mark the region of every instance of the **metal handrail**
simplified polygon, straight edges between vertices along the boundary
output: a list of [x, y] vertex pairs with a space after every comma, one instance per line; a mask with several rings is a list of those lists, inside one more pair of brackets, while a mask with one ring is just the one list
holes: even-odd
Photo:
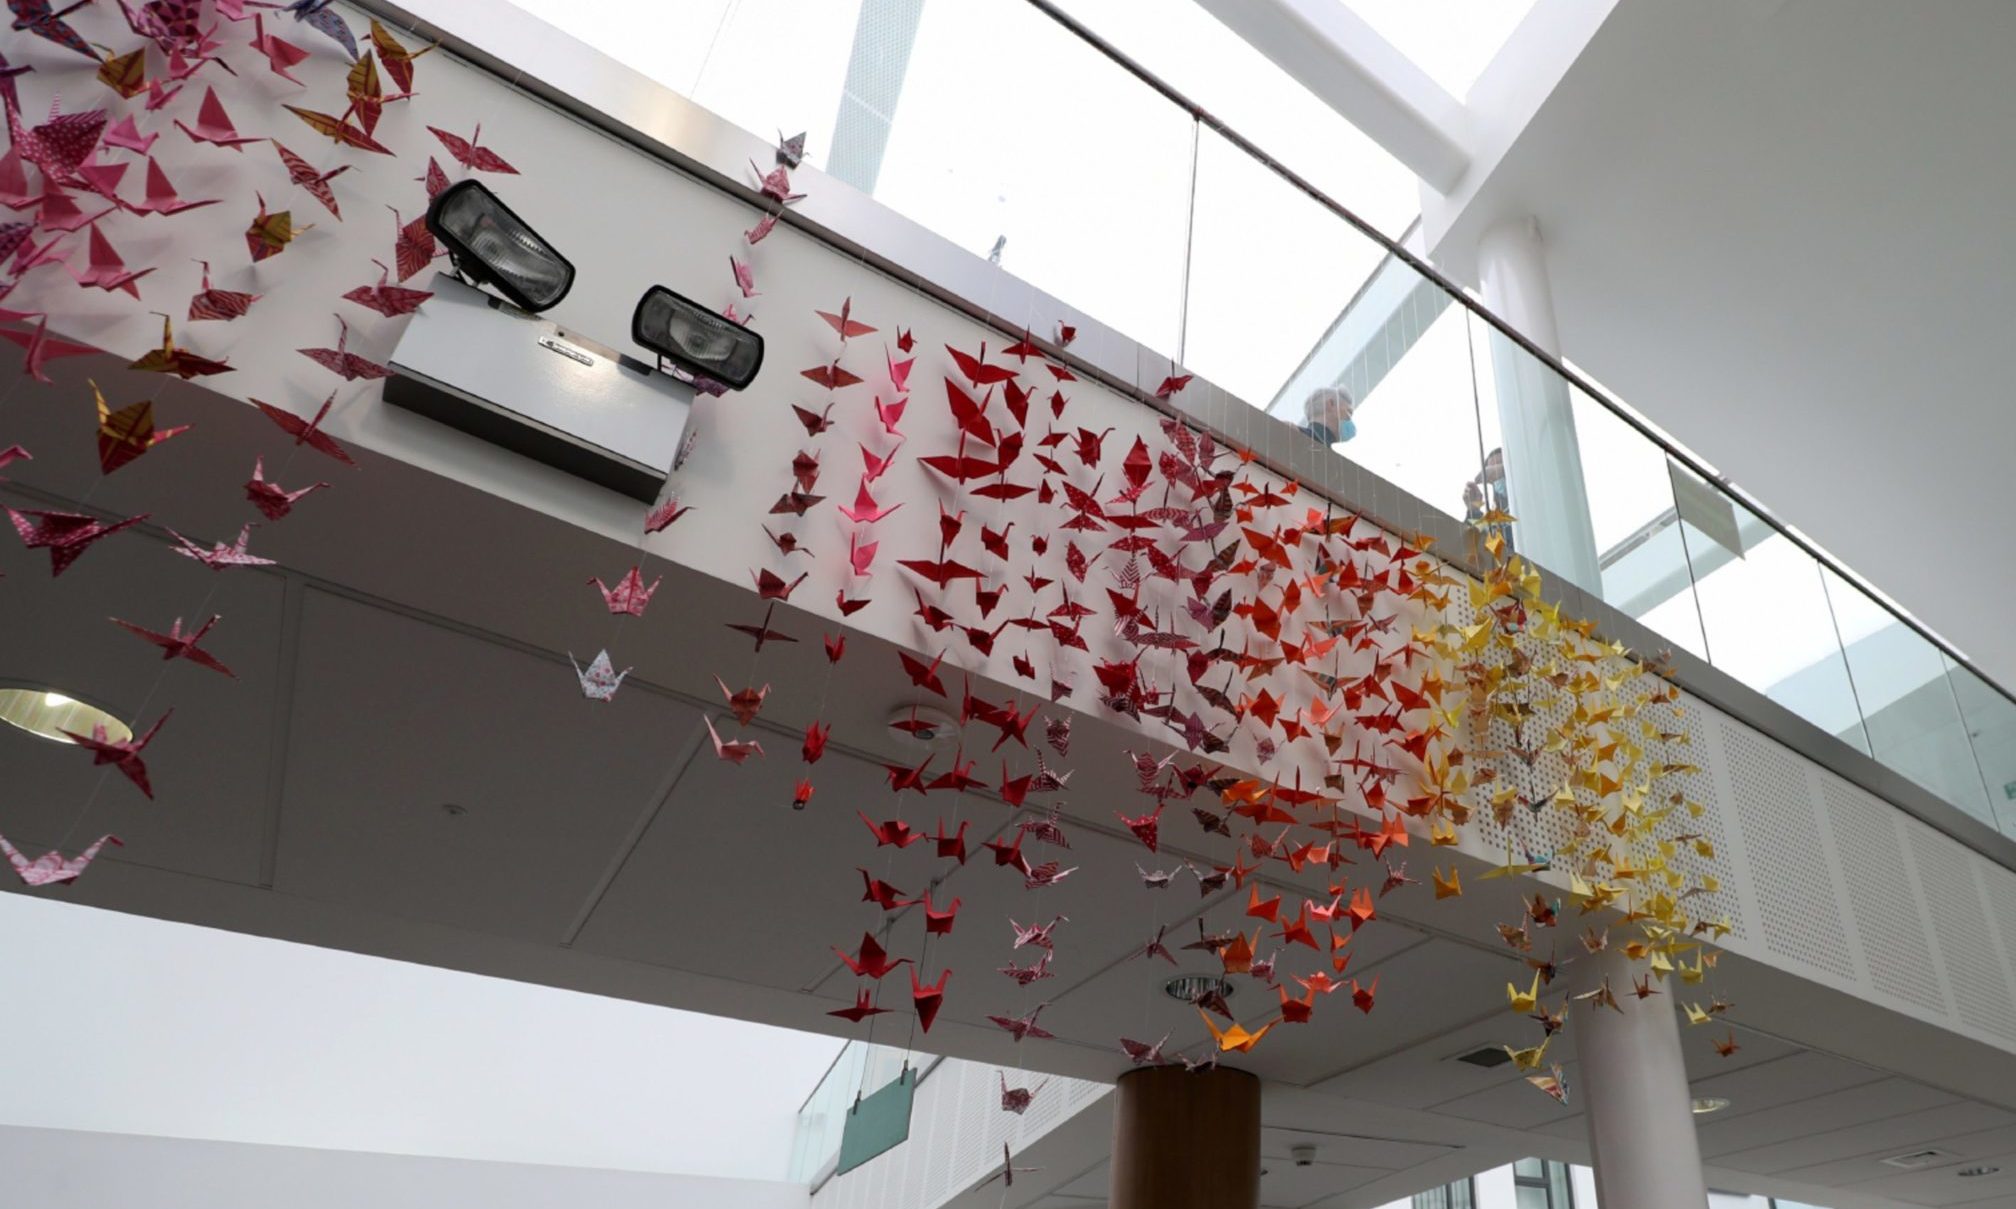
[[1028, 4], [1286, 182], [1448, 293], [1452, 299], [1581, 391], [1700, 478], [1732, 498], [1819, 563], [1869, 595], [1881, 607], [2015, 706], [2016, 694], [1985, 673], [1953, 645], [1910, 614], [1871, 583], [1777, 517], [1743, 489], [1659, 432], [1630, 408], [1562, 362], [1473, 297], [1456, 282], [1252, 142], [1232, 127], [1060, 8], [1054, 0], [1024, 0]]

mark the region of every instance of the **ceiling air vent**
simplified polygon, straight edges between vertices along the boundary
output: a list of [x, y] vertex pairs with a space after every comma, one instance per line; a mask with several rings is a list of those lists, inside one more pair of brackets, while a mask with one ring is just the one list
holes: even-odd
[[1914, 1171], [1957, 1160], [1959, 1156], [1936, 1148], [1927, 1148], [1907, 1153], [1896, 1155], [1879, 1160], [1882, 1164], [1903, 1170]]
[[1502, 1047], [1489, 1046], [1455, 1056], [1454, 1060], [1487, 1069], [1498, 1067], [1510, 1061], [1511, 1057]]

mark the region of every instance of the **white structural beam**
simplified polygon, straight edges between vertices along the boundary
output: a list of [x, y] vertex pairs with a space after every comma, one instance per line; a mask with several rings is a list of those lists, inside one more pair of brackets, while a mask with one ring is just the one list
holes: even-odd
[[1462, 104], [1339, 0], [1196, 0], [1205, 9], [1391, 153], [1436, 191], [1449, 192], [1462, 178], [1470, 161], [1464, 138], [1468, 116]]

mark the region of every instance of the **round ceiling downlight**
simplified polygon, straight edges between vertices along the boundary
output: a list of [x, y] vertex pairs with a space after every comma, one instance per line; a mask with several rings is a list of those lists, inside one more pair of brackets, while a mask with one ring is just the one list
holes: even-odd
[[89, 736], [95, 726], [103, 726], [108, 741], [124, 741], [133, 737], [130, 726], [106, 711], [55, 690], [33, 687], [0, 687], [0, 721], [42, 738], [67, 744], [71, 742], [65, 731]]

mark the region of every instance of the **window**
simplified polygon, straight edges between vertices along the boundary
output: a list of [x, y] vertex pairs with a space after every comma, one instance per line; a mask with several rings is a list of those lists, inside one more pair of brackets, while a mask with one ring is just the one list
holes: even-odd
[[1411, 1209], [1475, 1209], [1474, 1185], [1471, 1179], [1466, 1179], [1417, 1194], [1412, 1198]]
[[1514, 1180], [1517, 1209], [1574, 1209], [1568, 1166], [1554, 1161], [1528, 1158], [1514, 1163]]

